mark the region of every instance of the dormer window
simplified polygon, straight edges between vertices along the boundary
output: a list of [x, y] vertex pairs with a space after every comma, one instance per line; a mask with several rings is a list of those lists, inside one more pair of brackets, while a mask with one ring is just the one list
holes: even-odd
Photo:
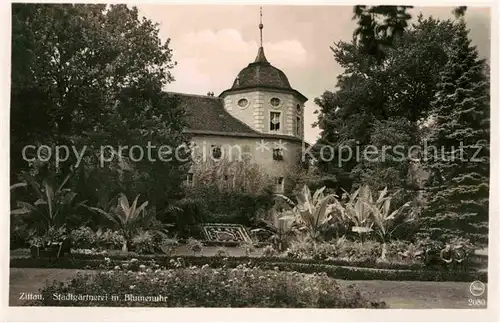
[[281, 113], [279, 112], [270, 112], [270, 131], [279, 131], [280, 129], [280, 119]]
[[273, 151], [273, 160], [283, 160], [283, 149], [279, 148], [274, 148]]

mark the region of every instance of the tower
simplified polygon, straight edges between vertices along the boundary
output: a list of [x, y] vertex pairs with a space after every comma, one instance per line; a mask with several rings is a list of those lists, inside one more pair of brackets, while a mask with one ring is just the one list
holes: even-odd
[[235, 79], [231, 88], [222, 92], [219, 96], [224, 101], [224, 107], [230, 114], [260, 133], [293, 137], [303, 139], [304, 120], [303, 107], [307, 99], [303, 94], [292, 88], [286, 75], [279, 69], [270, 64], [264, 53], [263, 38], [262, 7], [261, 7], [259, 28], [260, 34], [260, 43], [255, 60], [239, 72]]

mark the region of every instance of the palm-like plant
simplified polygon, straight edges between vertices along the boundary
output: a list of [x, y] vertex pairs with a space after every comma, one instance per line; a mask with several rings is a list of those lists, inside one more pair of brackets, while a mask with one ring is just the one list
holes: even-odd
[[70, 189], [65, 187], [71, 175], [66, 176], [60, 185], [55, 185], [46, 180], [41, 184], [37, 183], [30, 175], [25, 175], [25, 182], [15, 184], [11, 186], [11, 190], [18, 187], [31, 187], [36, 195], [37, 199], [34, 203], [19, 201], [17, 203], [17, 208], [11, 211], [11, 214], [17, 216], [31, 216], [35, 230], [39, 233], [44, 233], [49, 231], [49, 229], [57, 229], [67, 224], [68, 218], [76, 213], [78, 208], [85, 206], [85, 201], [77, 203], [75, 199], [77, 194]]
[[364, 202], [371, 212], [371, 219], [375, 227], [374, 232], [378, 235], [382, 242], [382, 252], [381, 259], [386, 259], [386, 253], [387, 251], [386, 242], [390, 240], [393, 232], [402, 225], [407, 224], [416, 220], [415, 214], [412, 212], [405, 212], [410, 205], [410, 203], [408, 202], [396, 209], [391, 211], [391, 203], [392, 199], [396, 193], [390, 196], [387, 196], [387, 187], [381, 191], [377, 200], [370, 199]]
[[138, 233], [141, 228], [143, 228], [148, 219], [145, 210], [148, 204], [147, 201], [138, 206], [139, 195], [138, 194], [132, 204], [130, 204], [128, 198], [121, 192], [118, 197], [118, 205], [109, 211], [109, 212], [93, 206], [91, 209], [106, 217], [108, 219], [115, 225], [117, 230], [123, 235], [124, 239], [122, 251], [127, 252], [129, 244], [134, 235]]
[[363, 235], [372, 231], [373, 223], [370, 216], [371, 210], [367, 204], [370, 203], [367, 201], [374, 201], [370, 189], [367, 184], [357, 189], [354, 193], [350, 194], [346, 192], [345, 193], [347, 200], [344, 206], [344, 214], [342, 214], [342, 217], [350, 222], [352, 232], [356, 232], [360, 237], [363, 241]]
[[309, 186], [305, 185], [301, 191], [296, 197], [298, 203], [294, 203], [291, 199], [283, 195], [277, 195], [283, 198], [293, 207], [291, 211], [294, 216], [294, 223], [300, 232], [305, 233], [307, 237], [315, 241], [320, 240], [324, 231], [331, 226], [333, 217], [332, 216], [332, 211], [340, 205], [335, 194], [324, 195], [325, 187], [318, 189], [312, 195]]
[[294, 213], [290, 211], [278, 212], [276, 210], [272, 210], [269, 218], [260, 220], [265, 224], [266, 228], [261, 228], [250, 230], [254, 233], [265, 231], [272, 235], [268, 238], [278, 251], [282, 251], [286, 249], [288, 241], [292, 239], [295, 236], [296, 232], [294, 225], [295, 217]]

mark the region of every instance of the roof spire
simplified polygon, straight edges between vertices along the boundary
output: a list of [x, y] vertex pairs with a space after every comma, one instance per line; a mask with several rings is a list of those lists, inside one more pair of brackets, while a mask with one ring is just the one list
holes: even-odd
[[262, 7], [260, 7], [260, 22], [259, 26], [260, 32], [260, 47], [259, 47], [257, 56], [255, 60], [255, 62], [268, 62], [264, 54], [263, 45], [263, 34], [262, 29], [263, 31], [262, 14]]
[[262, 17], [262, 7], [260, 7], [260, 22], [259, 26], [260, 32], [260, 47], [263, 47], [263, 39], [262, 32], [263, 28]]

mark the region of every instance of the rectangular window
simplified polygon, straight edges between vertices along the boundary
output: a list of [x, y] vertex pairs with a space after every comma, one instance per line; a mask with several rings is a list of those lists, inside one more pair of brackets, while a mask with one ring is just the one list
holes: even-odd
[[219, 160], [222, 156], [222, 151], [220, 146], [216, 145], [211, 145], [211, 151], [213, 159]]
[[190, 172], [191, 173], [187, 173], [186, 181], [185, 182], [186, 186], [190, 187], [194, 186], [194, 174]]
[[276, 193], [284, 193], [284, 177], [278, 177], [276, 178], [275, 189]]
[[283, 149], [279, 148], [274, 148], [273, 151], [273, 159], [276, 160], [283, 160]]
[[301, 135], [301, 119], [300, 117], [296, 117], [296, 135], [299, 136]]
[[270, 131], [279, 131], [280, 129], [280, 117], [281, 113], [279, 112], [270, 112]]

